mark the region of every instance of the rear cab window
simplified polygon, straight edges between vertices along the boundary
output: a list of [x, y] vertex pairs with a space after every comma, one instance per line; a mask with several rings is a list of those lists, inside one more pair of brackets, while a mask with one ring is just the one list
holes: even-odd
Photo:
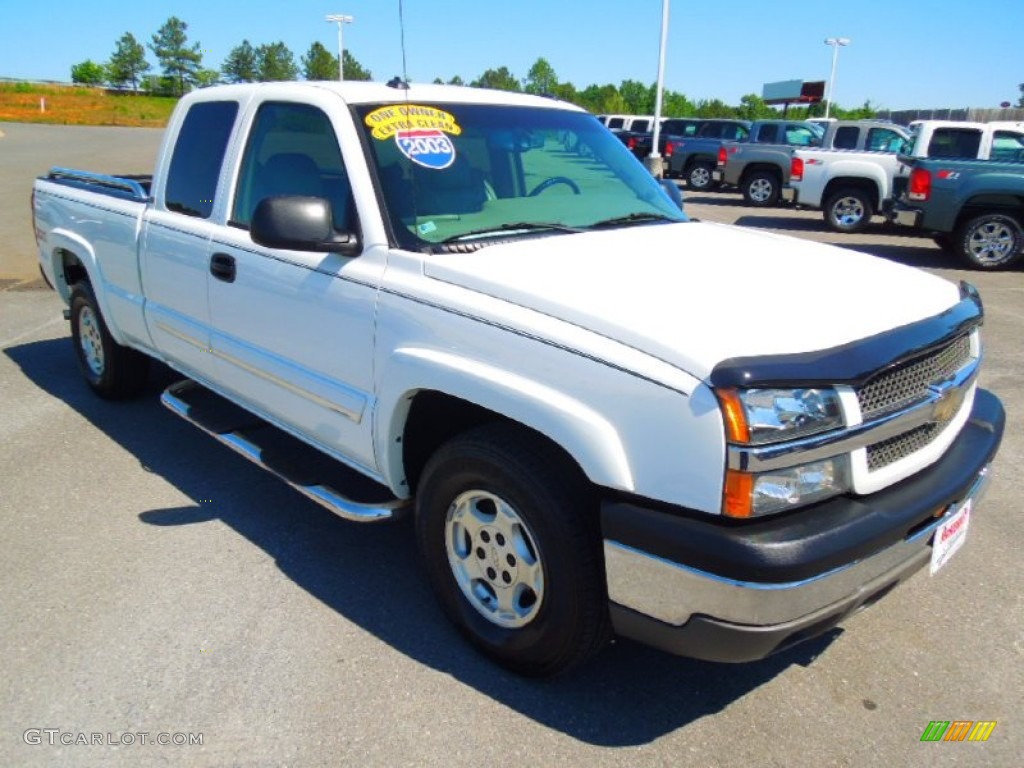
[[178, 134], [168, 172], [165, 193], [165, 206], [167, 210], [189, 216], [207, 219], [211, 216], [214, 204], [214, 198], [228, 143], [240, 105], [234, 101], [210, 101], [196, 103], [189, 108]]
[[982, 134], [980, 130], [974, 129], [946, 127], [935, 128], [928, 147], [927, 156], [935, 158], [977, 158]]

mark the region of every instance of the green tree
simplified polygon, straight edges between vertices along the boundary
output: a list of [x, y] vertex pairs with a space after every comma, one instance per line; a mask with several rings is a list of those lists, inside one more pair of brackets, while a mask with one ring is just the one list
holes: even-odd
[[1017, 106], [1020, 108], [1024, 108], [1024, 83], [1018, 85], [1021, 95], [1019, 99]]
[[114, 52], [107, 66], [108, 80], [113, 86], [123, 86], [130, 83], [133, 91], [137, 91], [140, 77], [152, 67], [145, 58], [145, 48], [130, 32], [126, 32], [118, 41]]
[[253, 82], [257, 80], [258, 74], [255, 50], [246, 38], [242, 43], [230, 51], [222, 66], [221, 71], [225, 80], [230, 83], [238, 83]]
[[694, 116], [696, 109], [694, 105], [684, 94], [667, 89], [663, 95], [663, 113], [668, 116], [677, 117], [685, 117]]
[[195, 78], [196, 85], [200, 88], [216, 85], [221, 82], [221, 73], [217, 70], [203, 68], [196, 71]]
[[343, 57], [343, 65], [344, 79], [350, 81], [368, 81], [372, 80], [372, 75], [371, 71], [365, 68], [348, 50], [344, 50]]
[[626, 80], [621, 83], [618, 90], [626, 105], [626, 113], [638, 115], [652, 114], [654, 110], [654, 96], [650, 88], [636, 80]]
[[697, 117], [714, 118], [732, 118], [736, 116], [736, 110], [729, 106], [719, 99], [713, 99], [711, 100], [702, 100], [697, 103], [695, 112]]
[[465, 85], [464, 81], [459, 75], [456, 75], [449, 79], [447, 84], [461, 86]]
[[524, 82], [524, 91], [533, 94], [551, 94], [558, 85], [558, 78], [551, 64], [545, 58], [539, 57], [531, 67]]
[[488, 88], [500, 90], [517, 92], [520, 91], [520, 85], [518, 80], [504, 65], [496, 69], [488, 69], [478, 78], [470, 84], [475, 87]]
[[255, 52], [257, 68], [257, 78], [260, 82], [281, 81], [290, 81], [298, 78], [298, 70], [292, 52], [282, 41], [266, 45], [260, 45]]
[[107, 72], [105, 66], [88, 59], [71, 67], [71, 74], [72, 82], [87, 85], [101, 85], [107, 78]]
[[740, 106], [736, 111], [738, 117], [749, 120], [768, 119], [776, 117], [778, 113], [771, 107], [765, 103], [763, 99], [755, 94], [751, 93], [741, 97]]
[[318, 41], [313, 43], [307, 53], [301, 57], [304, 78], [311, 81], [336, 80], [339, 74], [337, 57], [329, 52], [323, 44]]
[[177, 95], [186, 93], [186, 87], [195, 83], [197, 71], [201, 68], [202, 56], [200, 43], [189, 45], [187, 41], [187, 24], [173, 15], [154, 35], [149, 46], [160, 62], [165, 75], [175, 81]]

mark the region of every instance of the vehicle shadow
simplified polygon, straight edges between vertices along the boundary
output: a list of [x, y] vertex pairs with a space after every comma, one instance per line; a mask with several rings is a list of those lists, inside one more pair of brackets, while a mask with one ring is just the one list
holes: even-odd
[[81, 381], [68, 338], [21, 344], [4, 352], [38, 388], [64, 403], [138, 459], [141, 471], [153, 472], [196, 502], [191, 505], [165, 509], [138, 509], [139, 524], [161, 527], [199, 525], [218, 519], [273, 558], [283, 574], [322, 603], [408, 657], [443, 673], [537, 722], [586, 743], [602, 746], [642, 745], [722, 709], [794, 665], [806, 666], [841, 633], [841, 629], [762, 662], [743, 665], [722, 665], [675, 658], [627, 641], [617, 641], [585, 668], [552, 681], [527, 680], [503, 671], [473, 651], [459, 636], [435, 604], [418, 561], [412, 526], [408, 520], [388, 525], [366, 526], [340, 520], [160, 406], [157, 394], [178, 377], [159, 366], [144, 397], [120, 404], [98, 400]]

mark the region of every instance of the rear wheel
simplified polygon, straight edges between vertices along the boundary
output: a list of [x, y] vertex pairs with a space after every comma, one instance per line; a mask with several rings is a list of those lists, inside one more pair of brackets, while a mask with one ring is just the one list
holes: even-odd
[[970, 266], [981, 269], [1001, 269], [1009, 266], [1020, 260], [1024, 244], [1024, 239], [1019, 222], [1013, 217], [1007, 214], [995, 213], [985, 213], [965, 220], [957, 229], [953, 243], [956, 253]]
[[91, 388], [100, 396], [107, 399], [125, 399], [137, 394], [145, 385], [148, 372], [148, 358], [139, 352], [118, 344], [111, 336], [100, 311], [91, 287], [88, 282], [80, 282], [73, 287], [70, 298], [70, 316], [71, 332], [77, 359], [84, 378]]
[[823, 214], [827, 226], [834, 231], [845, 233], [855, 233], [863, 231], [868, 225], [872, 216], [874, 203], [871, 195], [861, 189], [854, 187], [846, 187], [839, 190], [830, 196], [826, 202]]
[[426, 465], [417, 494], [416, 532], [428, 575], [443, 609], [469, 641], [503, 666], [529, 676], [551, 676], [584, 662], [604, 646], [610, 635], [596, 507], [591, 489], [574, 465], [546, 441], [514, 425], [492, 424], [468, 432], [443, 445]]
[[742, 185], [742, 190], [745, 201], [749, 204], [758, 207], [767, 207], [775, 205], [778, 201], [780, 196], [780, 183], [777, 175], [767, 171], [757, 171], [747, 176]]
[[714, 187], [713, 172], [713, 168], [711, 164], [707, 162], [695, 162], [686, 174], [686, 182], [688, 189], [695, 191], [709, 191]]

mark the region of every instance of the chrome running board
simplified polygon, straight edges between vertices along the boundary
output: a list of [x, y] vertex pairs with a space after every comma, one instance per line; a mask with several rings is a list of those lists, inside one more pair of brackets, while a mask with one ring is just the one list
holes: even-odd
[[412, 500], [395, 498], [388, 489], [215, 393], [189, 379], [170, 385], [161, 396], [161, 402], [176, 414], [285, 482], [307, 497], [347, 520], [358, 522], [384, 522], [398, 517], [410, 508]]

